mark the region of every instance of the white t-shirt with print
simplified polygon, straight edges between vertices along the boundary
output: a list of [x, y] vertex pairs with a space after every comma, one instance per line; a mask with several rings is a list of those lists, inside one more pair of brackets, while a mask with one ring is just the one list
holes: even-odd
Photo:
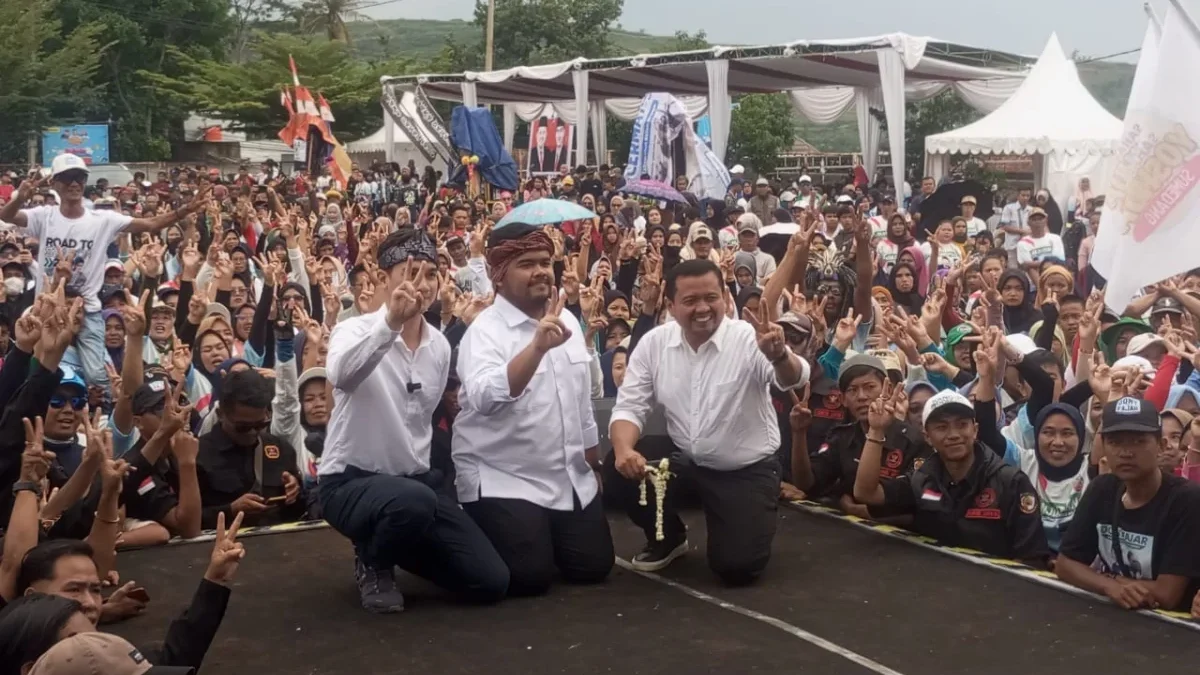
[[928, 241], [921, 244], [921, 250], [924, 255], [927, 267], [937, 270], [954, 268], [962, 262], [963, 254], [961, 247], [954, 243], [939, 245], [938, 250], [938, 259], [936, 264], [931, 260], [932, 256], [932, 246]]
[[38, 291], [47, 277], [52, 278], [61, 249], [74, 249], [73, 274], [67, 286], [84, 297], [84, 308], [88, 313], [102, 310], [98, 295], [104, 280], [104, 268], [108, 258], [107, 248], [134, 218], [115, 211], [85, 211], [81, 217], [73, 219], [64, 216], [59, 206], [44, 206], [21, 211], [27, 218], [26, 235], [38, 238], [40, 260], [35, 272]]
[[1054, 258], [1065, 261], [1065, 252], [1063, 242], [1059, 236], [1051, 233], [1047, 233], [1038, 239], [1028, 235], [1021, 238], [1017, 246], [1017, 262], [1022, 265], [1033, 262], [1040, 262], [1048, 258]]

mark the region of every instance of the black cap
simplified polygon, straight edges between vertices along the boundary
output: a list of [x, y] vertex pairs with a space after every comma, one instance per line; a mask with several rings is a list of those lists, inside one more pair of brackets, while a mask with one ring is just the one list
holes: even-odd
[[583, 164], [579, 164], [575, 169], [575, 173], [580, 174], [586, 174], [589, 170], [587, 166]]
[[1100, 430], [1102, 434], [1121, 431], [1143, 432], [1156, 434], [1161, 433], [1161, 422], [1159, 414], [1153, 405], [1142, 399], [1131, 397], [1125, 397], [1116, 401], [1108, 403], [1102, 411]]
[[1151, 314], [1166, 313], [1170, 313], [1183, 314], [1183, 308], [1180, 302], [1173, 297], [1167, 296], [1162, 296], [1155, 301], [1152, 307]]
[[132, 396], [131, 405], [133, 415], [140, 415], [155, 411], [162, 407], [169, 389], [169, 383], [164, 379], [155, 378], [141, 385]]

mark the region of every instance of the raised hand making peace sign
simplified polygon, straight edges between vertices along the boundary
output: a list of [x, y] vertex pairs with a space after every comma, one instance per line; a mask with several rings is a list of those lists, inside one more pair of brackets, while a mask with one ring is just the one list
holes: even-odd
[[422, 290], [418, 288], [419, 282], [425, 275], [429, 267], [429, 263], [423, 260], [417, 264], [410, 256], [404, 264], [403, 275], [403, 280], [392, 292], [387, 302], [387, 322], [392, 331], [400, 331], [407, 321], [423, 312], [425, 298]]
[[[788, 351], [782, 327], [776, 323], [768, 321], [747, 309], [743, 309], [743, 318], [755, 328], [758, 347], [765, 357], [773, 363], [787, 357]], [[765, 305], [761, 308], [765, 312]]]
[[571, 335], [571, 331], [561, 319], [560, 316], [565, 306], [566, 295], [561, 292], [546, 300], [545, 314], [537, 326], [533, 341], [534, 348], [542, 353], [546, 353], [555, 348], [565, 344]]
[[217, 525], [214, 545], [209, 564], [204, 576], [205, 580], [222, 585], [228, 585], [232, 582], [241, 561], [245, 554], [244, 546], [236, 540], [244, 516], [244, 512], [238, 512], [227, 530], [225, 523], [225, 515], [222, 511], [217, 517]]

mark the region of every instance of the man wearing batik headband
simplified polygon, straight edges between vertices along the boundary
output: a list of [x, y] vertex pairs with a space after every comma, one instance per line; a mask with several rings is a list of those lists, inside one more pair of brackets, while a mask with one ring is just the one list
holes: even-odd
[[435, 245], [423, 231], [406, 227], [388, 236], [379, 246], [376, 294], [387, 298], [377, 311], [339, 322], [331, 335], [326, 368], [327, 378], [334, 388], [332, 408], [318, 477], [324, 519], [355, 544], [356, 554], [355, 572], [364, 609], [382, 614], [403, 610], [403, 597], [395, 585], [394, 565], [477, 601], [495, 601], [505, 596], [509, 572], [483, 533], [450, 497], [436, 489], [442, 484], [441, 471], [431, 469], [432, 417], [446, 386], [451, 356], [450, 344], [423, 316], [439, 293]]
[[556, 568], [564, 580], [575, 583], [596, 583], [608, 577], [615, 553], [592, 468], [598, 465], [598, 432], [590, 402], [590, 357], [577, 321], [564, 310], [565, 297], [556, 292], [552, 259], [553, 243], [538, 227], [514, 223], [491, 233], [487, 258], [496, 301], [473, 321], [459, 346], [460, 412], [454, 423], [453, 450], [458, 497], [466, 511], [484, 531], [510, 570], [509, 594], [537, 595], [549, 589]]

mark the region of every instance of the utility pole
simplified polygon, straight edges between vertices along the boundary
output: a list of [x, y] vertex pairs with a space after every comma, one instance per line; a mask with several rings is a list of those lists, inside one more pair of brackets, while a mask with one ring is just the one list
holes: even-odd
[[485, 71], [491, 71], [493, 67], [494, 35], [495, 0], [488, 0], [488, 7], [486, 31], [486, 42]]

